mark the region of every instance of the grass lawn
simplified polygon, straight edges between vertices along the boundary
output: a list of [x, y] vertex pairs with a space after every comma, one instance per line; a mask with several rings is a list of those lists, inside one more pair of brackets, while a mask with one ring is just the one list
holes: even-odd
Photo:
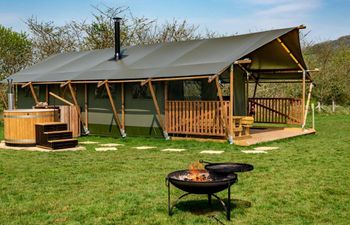
[[[81, 141], [97, 141], [101, 143], [117, 142], [126, 144], [116, 151], [96, 152], [93, 145], [87, 146], [87, 151], [53, 153], [0, 150], [0, 224], [214, 224], [218, 224], [217, 220], [229, 224], [350, 224], [350, 116], [318, 116], [316, 122], [318, 134], [265, 144], [260, 146], [277, 146], [281, 148], [264, 154], [244, 154], [239, 150], [250, 149], [219, 143], [201, 143], [193, 141], [166, 141], [161, 139], [129, 138], [125, 140], [97, 137], [82, 137]], [[215, 203], [212, 212], [207, 204], [206, 196], [189, 196], [179, 203], [172, 217], [167, 216], [167, 189], [165, 185], [165, 177], [169, 172], [187, 167], [189, 163], [201, 159], [212, 161], [230, 161], [252, 163], [255, 167], [255, 171], [239, 174], [239, 182], [231, 187], [233, 208], [231, 212], [231, 222], [227, 222], [219, 205]], [[221, 155], [203, 155], [198, 153], [205, 149], [222, 149], [226, 152]], [[184, 152], [161, 152], [160, 149], [169, 147], [189, 149]], [[158, 149], [138, 150], [131, 147], [142, 145], [157, 146]], [[173, 188], [171, 197], [179, 196], [182, 192]], [[226, 190], [218, 195], [225, 198]]]

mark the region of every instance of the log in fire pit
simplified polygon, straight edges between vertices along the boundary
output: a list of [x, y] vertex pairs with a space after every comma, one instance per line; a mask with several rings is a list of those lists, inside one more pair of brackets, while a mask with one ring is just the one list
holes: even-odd
[[[231, 200], [231, 192], [230, 188], [237, 180], [237, 174], [234, 172], [243, 172], [252, 170], [254, 167], [248, 164], [234, 163], [211, 163], [203, 161], [191, 164], [189, 170], [182, 170], [176, 171], [169, 173], [166, 178], [166, 182], [168, 190], [168, 211], [169, 215], [172, 215], [172, 211], [178, 201], [184, 197], [190, 194], [206, 194], [208, 197], [208, 202], [211, 206], [211, 200], [212, 196], [219, 200], [225, 211], [227, 220], [230, 220]], [[187, 193], [182, 195], [171, 205], [170, 190], [170, 184]], [[222, 191], [227, 189], [227, 201], [226, 203], [215, 194]], [[204, 165], [201, 163], [207, 163], [204, 170]], [[218, 171], [214, 170], [219, 167]]]

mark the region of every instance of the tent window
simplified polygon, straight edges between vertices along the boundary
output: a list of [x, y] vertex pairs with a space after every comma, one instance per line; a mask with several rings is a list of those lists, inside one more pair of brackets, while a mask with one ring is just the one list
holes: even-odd
[[[32, 97], [32, 94], [29, 86], [25, 87], [25, 97]], [[34, 91], [37, 97], [38, 95], [39, 97], [40, 91], [40, 86], [36, 85], [33, 85]]]
[[[108, 95], [105, 87], [103, 86], [99, 88], [96, 87], [95, 89], [95, 93], [94, 91], [95, 98], [108, 98]], [[112, 95], [114, 95], [116, 92], [116, 86], [117, 85], [114, 84], [110, 85], [110, 90]]]
[[[133, 99], [150, 99], [152, 98], [151, 95], [148, 85], [140, 86], [142, 85], [136, 84], [133, 87], [133, 94], [132, 92]], [[157, 87], [153, 86], [155, 90], [156, 93], [156, 88]]]
[[190, 81], [185, 81], [183, 82], [184, 88], [184, 99], [189, 100], [196, 100], [201, 99], [202, 88], [201, 81], [197, 80], [188, 80]]

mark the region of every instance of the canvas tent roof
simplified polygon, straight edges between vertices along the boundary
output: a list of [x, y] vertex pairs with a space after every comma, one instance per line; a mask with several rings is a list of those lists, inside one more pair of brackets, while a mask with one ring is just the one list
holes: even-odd
[[[261, 73], [261, 79], [272, 75], [262, 71], [271, 70], [298, 70], [300, 69], [287, 53], [282, 48], [276, 40], [279, 36], [303, 67], [306, 68], [301, 52], [299, 40], [299, 32], [298, 28], [287, 28], [234, 36], [218, 38], [146, 45], [133, 46], [122, 49], [123, 58], [118, 61], [114, 61], [113, 57], [114, 53], [114, 49], [106, 49], [67, 53], [61, 53], [50, 57], [45, 60], [15, 74], [10, 77], [16, 83], [35, 82], [74, 81], [105, 80], [124, 80], [191, 76], [216, 74], [237, 60], [247, 57], [252, 58], [252, 63], [248, 68], [253, 71], [255, 70]], [[285, 77], [289, 79], [301, 79], [301, 73], [283, 74], [274, 74], [273, 78], [283, 79]]]

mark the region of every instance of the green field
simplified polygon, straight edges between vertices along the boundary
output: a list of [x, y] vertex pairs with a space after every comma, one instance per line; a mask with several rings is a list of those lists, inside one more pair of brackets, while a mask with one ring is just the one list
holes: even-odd
[[[70, 152], [34, 152], [7, 150], [0, 150], [0, 224], [219, 224], [218, 220], [227, 224], [350, 224], [350, 117], [347, 115], [339, 116], [317, 116], [317, 134], [265, 144], [260, 146], [279, 146], [279, 150], [271, 151], [267, 154], [244, 154], [239, 150], [248, 149], [219, 143], [201, 143], [193, 141], [165, 141], [161, 139], [129, 138], [125, 140], [97, 137], [83, 137], [81, 141], [89, 140], [104, 143], [116, 142], [126, 144], [116, 151], [96, 152], [91, 144], [86, 151]], [[232, 201], [231, 222], [226, 221], [219, 205], [215, 203], [212, 210], [207, 206], [206, 196], [190, 196], [179, 203], [172, 217], [167, 216], [167, 190], [165, 184], [165, 177], [169, 172], [187, 167], [189, 163], [203, 158], [209, 161], [230, 161], [252, 163], [256, 169], [249, 173], [240, 174], [238, 183], [232, 186]], [[205, 149], [222, 149], [226, 152], [221, 155], [203, 155], [198, 153]], [[189, 150], [179, 153], [166, 153], [159, 150], [167, 147], [185, 148]], [[137, 150], [132, 147], [142, 145], [157, 146], [157, 149]], [[172, 189], [172, 197], [181, 195], [180, 191]], [[223, 192], [218, 195], [225, 198], [227, 192]]]

